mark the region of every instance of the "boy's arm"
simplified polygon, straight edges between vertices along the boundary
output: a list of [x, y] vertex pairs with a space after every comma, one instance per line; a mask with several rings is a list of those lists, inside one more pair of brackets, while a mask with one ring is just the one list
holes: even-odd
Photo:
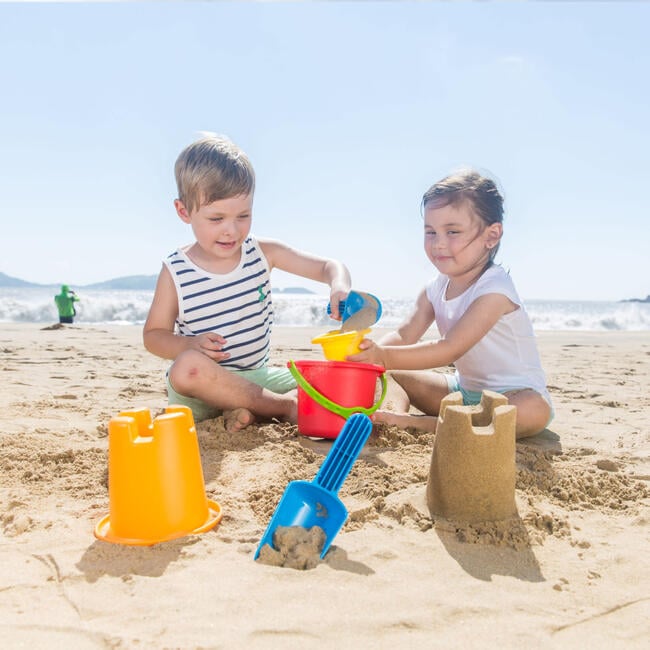
[[143, 330], [143, 340], [145, 348], [150, 352], [165, 359], [175, 359], [184, 348], [182, 339], [174, 334], [175, 321], [178, 314], [178, 307], [176, 289], [168, 269], [164, 265], [158, 277], [153, 299]]
[[271, 268], [277, 268], [290, 273], [329, 285], [330, 289], [330, 304], [333, 318], [340, 320], [338, 309], [339, 301], [344, 300], [348, 295], [351, 285], [350, 273], [345, 265], [337, 260], [329, 258], [324, 258], [294, 249], [280, 241], [274, 240], [258, 240], [266, 258]]
[[186, 350], [197, 350], [218, 363], [229, 357], [230, 353], [221, 351], [226, 341], [221, 335], [214, 332], [207, 332], [198, 336], [185, 336], [173, 333], [178, 313], [178, 299], [176, 293], [176, 287], [167, 267], [163, 265], [160, 273], [147, 319], [144, 325], [142, 335], [144, 346], [149, 352], [165, 359], [174, 359], [182, 352]]
[[143, 340], [145, 347], [149, 352], [166, 359], [174, 359], [184, 350], [195, 349], [218, 362], [227, 358], [230, 354], [221, 352], [225, 339], [217, 333], [208, 333], [197, 336], [188, 336], [178, 335], [174, 333], [176, 319], [178, 315], [178, 305], [176, 289], [172, 278], [167, 268], [163, 266], [159, 276], [149, 313], [143, 329]]

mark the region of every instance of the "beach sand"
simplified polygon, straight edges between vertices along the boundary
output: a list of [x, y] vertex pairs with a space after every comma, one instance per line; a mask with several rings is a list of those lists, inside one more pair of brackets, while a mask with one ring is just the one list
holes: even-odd
[[[356, 648], [646, 648], [650, 642], [650, 395], [650, 332], [540, 332], [540, 349], [557, 415], [546, 432], [516, 445], [516, 518], [504, 523], [465, 524], [431, 520], [424, 500], [434, 436], [386, 426], [373, 433], [339, 493], [351, 514], [324, 561], [306, 571], [254, 563], [253, 554], [288, 481], [313, 478], [332, 443], [300, 436], [295, 426], [280, 423], [258, 424], [238, 434], [225, 433], [221, 417], [197, 425], [206, 494], [221, 505], [225, 516], [214, 530], [149, 547], [130, 547], [96, 540], [93, 526], [108, 513], [108, 421], [120, 411], [147, 406], [156, 416], [166, 404], [163, 375], [168, 364], [143, 350], [140, 328], [73, 325], [54, 330], [31, 324], [1, 324], [2, 386], [0, 442], [0, 644], [1, 648]], [[321, 349], [310, 344], [316, 329], [280, 328], [275, 331], [272, 362], [281, 365], [289, 359], [322, 359]]]

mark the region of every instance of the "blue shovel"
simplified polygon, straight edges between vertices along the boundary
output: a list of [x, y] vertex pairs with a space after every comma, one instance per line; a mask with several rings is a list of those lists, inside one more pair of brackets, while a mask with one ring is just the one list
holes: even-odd
[[254, 556], [257, 559], [263, 546], [267, 544], [273, 547], [273, 535], [278, 526], [300, 526], [308, 529], [314, 526], [319, 526], [324, 530], [326, 537], [320, 557], [324, 557], [335, 537], [347, 519], [348, 511], [337, 495], [351, 468], [369, 436], [372, 429], [372, 423], [366, 414], [356, 413], [347, 420], [337, 437], [313, 481], [293, 481], [289, 483], [261, 540]]
[[[356, 331], [361, 331], [375, 324], [380, 318], [382, 314], [382, 308], [381, 303], [377, 297], [368, 293], [351, 290], [348, 295], [345, 301], [339, 301], [339, 312], [342, 319], [341, 332]], [[331, 315], [331, 306], [328, 302], [327, 309], [327, 313]]]

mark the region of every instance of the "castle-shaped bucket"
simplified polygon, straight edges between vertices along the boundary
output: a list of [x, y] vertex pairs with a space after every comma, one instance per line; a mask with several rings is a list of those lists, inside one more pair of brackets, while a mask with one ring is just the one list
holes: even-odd
[[153, 420], [148, 408], [122, 412], [109, 421], [109, 491], [110, 513], [96, 525], [94, 533], [97, 538], [109, 542], [131, 545], [151, 545], [192, 534], [202, 533], [212, 528], [221, 520], [222, 512], [219, 504], [206, 498], [197, 435], [191, 410], [185, 406], [171, 406]]

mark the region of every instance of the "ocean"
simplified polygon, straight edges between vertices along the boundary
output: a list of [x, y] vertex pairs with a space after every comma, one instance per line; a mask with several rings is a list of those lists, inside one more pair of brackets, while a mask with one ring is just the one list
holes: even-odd
[[[650, 330], [650, 303], [595, 301], [523, 300], [535, 330], [627, 331], [641, 331]], [[80, 290], [76, 291], [81, 299], [77, 306], [76, 323], [139, 325], [144, 324], [154, 291], [114, 290]], [[53, 299], [55, 291], [51, 289], [33, 288], [26, 289], [0, 288], [0, 322], [51, 323], [59, 321]], [[275, 316], [274, 321], [277, 326], [308, 326], [333, 328], [334, 324], [326, 314], [327, 296], [311, 294], [291, 294], [275, 293], [273, 299]], [[390, 328], [397, 326], [413, 306], [413, 298], [399, 299], [382, 299], [382, 317], [376, 326]]]

